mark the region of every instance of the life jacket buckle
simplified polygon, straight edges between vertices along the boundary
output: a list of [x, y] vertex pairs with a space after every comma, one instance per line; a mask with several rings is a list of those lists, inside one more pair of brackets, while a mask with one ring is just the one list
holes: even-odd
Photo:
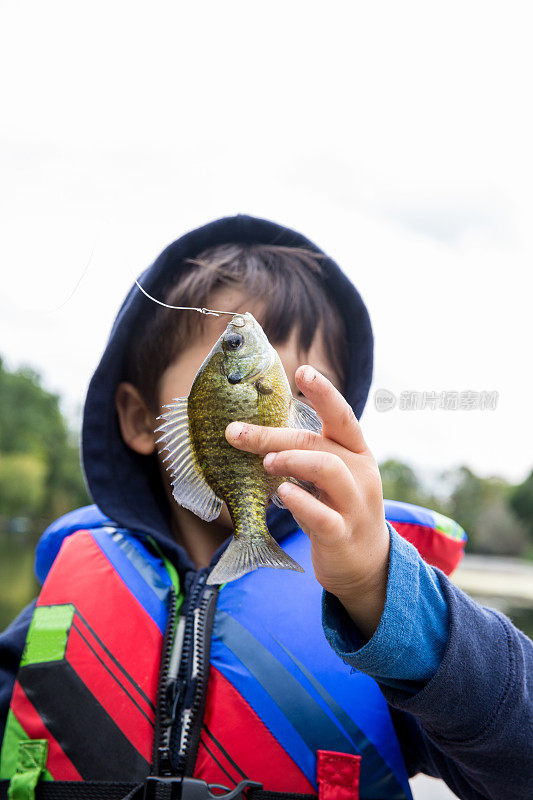
[[[216, 784], [208, 784], [203, 780], [187, 777], [183, 778], [177, 777], [148, 776], [145, 780], [142, 800], [241, 800], [246, 789], [257, 789], [262, 790], [263, 784], [245, 779], [232, 789]], [[224, 792], [216, 794], [211, 791], [213, 789], [225, 790]]]

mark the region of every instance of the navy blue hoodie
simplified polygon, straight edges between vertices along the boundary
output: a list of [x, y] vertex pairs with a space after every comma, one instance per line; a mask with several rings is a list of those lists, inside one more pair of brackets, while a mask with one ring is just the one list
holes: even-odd
[[[325, 593], [323, 623], [329, 642], [343, 660], [375, 677], [388, 700], [410, 776], [420, 771], [443, 778], [461, 798], [514, 798], [533, 798], [533, 709], [527, 682], [533, 667], [533, 645], [505, 616], [477, 605], [459, 590], [439, 571], [428, 567], [413, 549], [391, 529], [393, 545], [386, 606], [380, 626], [370, 643], [363, 641], [336, 600]], [[125, 445], [120, 434], [114, 398], [118, 382], [123, 378], [125, 347], [154, 306], [133, 286], [115, 319], [107, 347], [89, 385], [84, 411], [82, 438], [82, 463], [90, 495], [101, 510], [121, 526], [151, 533], [178, 569], [186, 594], [197, 570], [186, 551], [171, 537], [169, 505], [163, 490], [156, 456], [140, 456]], [[194, 256], [208, 247], [225, 243], [260, 243], [305, 247], [320, 253], [319, 248], [300, 234], [269, 221], [240, 215], [213, 222], [189, 233], [167, 247], [150, 268], [140, 276], [140, 282], [152, 296], [160, 297], [187, 257]], [[328, 258], [321, 262], [325, 272], [324, 287], [337, 305], [353, 345], [343, 393], [360, 419], [372, 379], [373, 339], [368, 312], [357, 291], [335, 262]], [[0, 638], [0, 737], [3, 731], [13, 685], [33, 608], [30, 604]], [[290, 513], [271, 504], [267, 510], [267, 526], [278, 540], [296, 525]], [[418, 671], [408, 669], [418, 646], [421, 659], [432, 666], [422, 682]], [[401, 673], [386, 670], [392, 647], [408, 665]], [[416, 621], [406, 643], [406, 628], [395, 623], [402, 615]], [[441, 643], [430, 642], [431, 613]], [[434, 615], [431, 608], [440, 603], [447, 613]], [[230, 539], [213, 555], [214, 564]], [[417, 625], [422, 630], [418, 641], [415, 636]], [[397, 608], [405, 599], [406, 609]]]

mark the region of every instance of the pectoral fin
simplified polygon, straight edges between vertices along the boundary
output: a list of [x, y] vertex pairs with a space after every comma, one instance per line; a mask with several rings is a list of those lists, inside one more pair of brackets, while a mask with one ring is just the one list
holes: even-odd
[[173, 491], [173, 495], [177, 503], [193, 512], [205, 521], [211, 521], [219, 516], [223, 501], [216, 495], [206, 481], [193, 450], [189, 434], [188, 413], [188, 398], [178, 398], [166, 406], [167, 411], [157, 418], [166, 420], [155, 432], [164, 431], [155, 444], [164, 443], [159, 448], [159, 452], [169, 451], [163, 462], [167, 464], [166, 469], [171, 472]]
[[[291, 396], [289, 411], [289, 427], [300, 429], [305, 429], [320, 433], [322, 432], [322, 424], [320, 418], [310, 406]], [[306, 490], [315, 497], [319, 496], [320, 492], [312, 482], [300, 480], [293, 477], [289, 477], [285, 480], [292, 482]], [[281, 508], [286, 508], [286, 507], [276, 491], [271, 497], [274, 504]]]
[[[301, 480], [291, 476], [284, 479], [289, 482], [292, 482], [297, 485], [309, 492], [314, 497], [319, 498], [320, 492], [315, 485], [311, 482]], [[277, 491], [271, 495], [271, 499], [274, 504], [280, 508], [286, 508]]]
[[320, 419], [316, 412], [308, 405], [300, 401], [293, 397], [291, 397], [289, 409], [289, 419], [288, 423], [289, 427], [310, 430], [316, 432], [321, 433], [322, 429], [322, 424]]
[[259, 394], [267, 396], [273, 393], [274, 390], [272, 385], [264, 378], [258, 378], [255, 383], [256, 388]]

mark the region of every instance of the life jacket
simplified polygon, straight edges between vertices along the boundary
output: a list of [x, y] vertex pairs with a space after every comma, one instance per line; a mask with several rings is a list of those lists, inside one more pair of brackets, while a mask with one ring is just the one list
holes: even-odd
[[[229, 791], [244, 781], [256, 781], [266, 791], [339, 798], [375, 798], [404, 800], [411, 797], [406, 769], [387, 704], [375, 680], [346, 666], [330, 647], [321, 628], [321, 587], [314, 577], [308, 537], [299, 529], [283, 538], [282, 547], [305, 568], [305, 573], [260, 569], [217, 589], [205, 584], [209, 569], [200, 569], [185, 597], [176, 571], [151, 539], [140, 532], [119, 528], [94, 505], [67, 514], [45, 532], [37, 549], [36, 570], [43, 584], [29, 629], [10, 706], [0, 761], [0, 779], [10, 782], [12, 797], [33, 800], [35, 786], [46, 788], [52, 780], [57, 791], [36, 797], [77, 797], [58, 792], [64, 783], [108, 787], [90, 797], [125, 797], [131, 788], [144, 782], [144, 797], [180, 797], [187, 800], [181, 784], [180, 794], [148, 793], [146, 785], [185, 780], [196, 786], [224, 785]], [[408, 504], [386, 503], [386, 515], [397, 530], [411, 540], [428, 560], [447, 571], [459, 561], [466, 534], [449, 519]]]

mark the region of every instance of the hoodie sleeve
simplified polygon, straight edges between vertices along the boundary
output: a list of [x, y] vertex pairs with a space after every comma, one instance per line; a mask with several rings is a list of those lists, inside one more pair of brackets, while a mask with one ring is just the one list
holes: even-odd
[[[442, 778], [459, 797], [471, 800], [527, 800], [533, 796], [533, 699], [531, 695], [533, 668], [533, 643], [501, 613], [481, 606], [456, 587], [442, 572], [427, 565], [409, 543], [396, 541], [398, 534], [393, 530], [386, 603], [380, 624], [370, 642], [363, 640], [336, 599], [324, 592], [323, 615], [324, 631], [332, 647], [345, 662], [375, 678], [390, 705], [410, 774], [421, 772]], [[437, 590], [445, 604], [447, 624], [444, 629], [431, 608]]]
[[0, 636], [0, 744], [3, 740], [4, 731], [14, 685], [18, 671], [19, 665], [36, 602], [34, 599]]
[[448, 637], [449, 618], [448, 607], [440, 586], [436, 571], [424, 562], [415, 547], [398, 534], [391, 524], [387, 523], [391, 540], [386, 604], [377, 630], [369, 641], [364, 639], [340, 602], [328, 592], [323, 592], [323, 624], [326, 635], [333, 649], [350, 665], [386, 684], [413, 693], [421, 688], [435, 673], [443, 657]]

